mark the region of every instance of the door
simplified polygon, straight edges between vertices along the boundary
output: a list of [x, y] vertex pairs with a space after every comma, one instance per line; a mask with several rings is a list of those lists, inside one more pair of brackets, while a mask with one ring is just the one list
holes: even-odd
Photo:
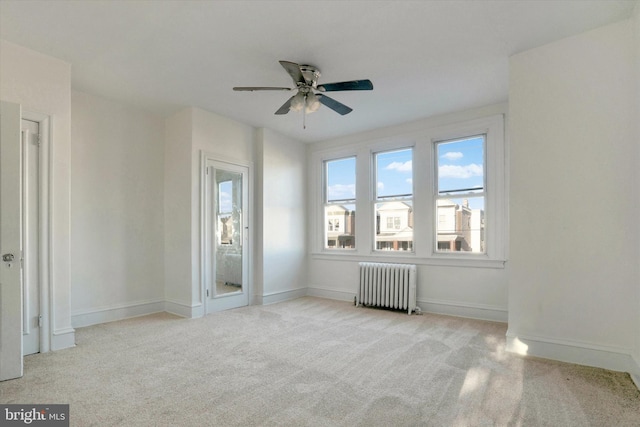
[[205, 181], [205, 257], [205, 267], [204, 272], [206, 313], [245, 306], [249, 304], [248, 243], [248, 220], [248, 167], [207, 159]]
[[23, 285], [23, 318], [22, 322], [23, 330], [23, 356], [40, 352], [40, 309], [39, 230], [40, 209], [39, 204], [40, 197], [39, 156], [40, 139], [39, 122], [22, 119], [21, 123], [22, 133], [22, 211]]
[[20, 105], [11, 103], [1, 102], [0, 107], [0, 264], [0, 380], [22, 377], [23, 372], [22, 349], [21, 282], [22, 278], [21, 258], [21, 170], [20, 125], [21, 112]]

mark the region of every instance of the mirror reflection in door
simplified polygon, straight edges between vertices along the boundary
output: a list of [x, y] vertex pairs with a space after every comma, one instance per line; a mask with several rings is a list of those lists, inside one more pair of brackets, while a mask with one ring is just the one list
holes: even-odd
[[216, 190], [215, 207], [216, 226], [215, 235], [215, 279], [216, 283], [215, 294], [220, 295], [242, 291], [242, 246], [243, 242], [242, 205], [242, 174], [237, 172], [215, 169], [215, 186]]

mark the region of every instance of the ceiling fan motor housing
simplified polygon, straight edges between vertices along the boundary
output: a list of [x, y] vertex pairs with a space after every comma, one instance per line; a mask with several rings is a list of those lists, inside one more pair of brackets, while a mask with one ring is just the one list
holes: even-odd
[[[310, 86], [315, 89], [317, 85], [318, 80], [321, 74], [319, 69], [313, 66], [309, 65], [299, 65], [300, 69], [305, 80], [308, 86]], [[298, 86], [303, 86], [303, 83], [298, 83]]]

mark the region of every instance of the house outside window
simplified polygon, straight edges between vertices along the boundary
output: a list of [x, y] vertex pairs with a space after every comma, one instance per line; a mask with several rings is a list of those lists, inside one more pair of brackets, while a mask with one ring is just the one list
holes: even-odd
[[356, 157], [349, 157], [344, 159], [328, 160], [324, 162], [324, 195], [325, 239], [325, 249], [355, 249], [355, 211], [356, 191], [355, 187], [356, 177]]

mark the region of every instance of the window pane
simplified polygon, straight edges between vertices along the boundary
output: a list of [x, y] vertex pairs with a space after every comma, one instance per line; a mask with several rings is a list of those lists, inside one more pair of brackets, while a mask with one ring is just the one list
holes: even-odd
[[326, 236], [326, 241], [325, 248], [355, 248], [355, 204], [350, 204], [340, 205], [339, 204], [325, 206]]
[[[232, 212], [233, 214], [233, 205], [232, 201], [233, 197], [233, 184], [231, 180], [218, 182], [218, 202], [217, 206], [218, 212], [218, 235], [217, 237], [219, 245], [233, 245], [233, 234], [234, 230]], [[223, 171], [216, 171], [216, 176], [218, 179]]]
[[376, 224], [376, 234], [375, 238], [376, 250], [398, 250], [413, 251], [413, 210], [412, 201], [390, 201], [375, 204]]
[[413, 193], [412, 170], [412, 149], [405, 149], [396, 151], [386, 152], [376, 154], [376, 176], [377, 180], [376, 187], [377, 200], [406, 197], [411, 198]]
[[484, 197], [475, 197], [466, 199], [437, 199], [437, 251], [449, 251], [472, 252], [483, 253], [485, 250], [485, 229], [484, 206]]
[[232, 197], [233, 185], [231, 180], [223, 181], [218, 184], [218, 209], [219, 213], [231, 213], [233, 209], [232, 208]]
[[355, 189], [356, 175], [356, 157], [341, 159], [326, 162], [326, 202], [355, 201], [356, 195]]
[[448, 194], [482, 192], [484, 188], [484, 143], [485, 137], [483, 135], [454, 141], [441, 142], [437, 144], [438, 182], [438, 193], [441, 195]]
[[413, 251], [413, 185], [412, 162], [413, 149], [406, 149], [377, 153], [375, 155], [375, 170], [376, 174], [375, 191], [376, 195], [375, 212], [375, 225], [376, 229], [375, 244], [375, 250], [404, 251]]
[[437, 240], [436, 249], [441, 252], [467, 252], [482, 253], [486, 252], [485, 241], [485, 204], [484, 163], [485, 135], [471, 137], [455, 140], [440, 142], [436, 144], [437, 166], [437, 173], [436, 216], [437, 220], [436, 229]]
[[326, 175], [325, 188], [326, 201], [324, 205], [325, 233], [325, 249], [334, 249], [355, 248], [355, 205], [356, 191], [355, 187], [356, 177], [356, 157], [325, 161], [325, 171]]

